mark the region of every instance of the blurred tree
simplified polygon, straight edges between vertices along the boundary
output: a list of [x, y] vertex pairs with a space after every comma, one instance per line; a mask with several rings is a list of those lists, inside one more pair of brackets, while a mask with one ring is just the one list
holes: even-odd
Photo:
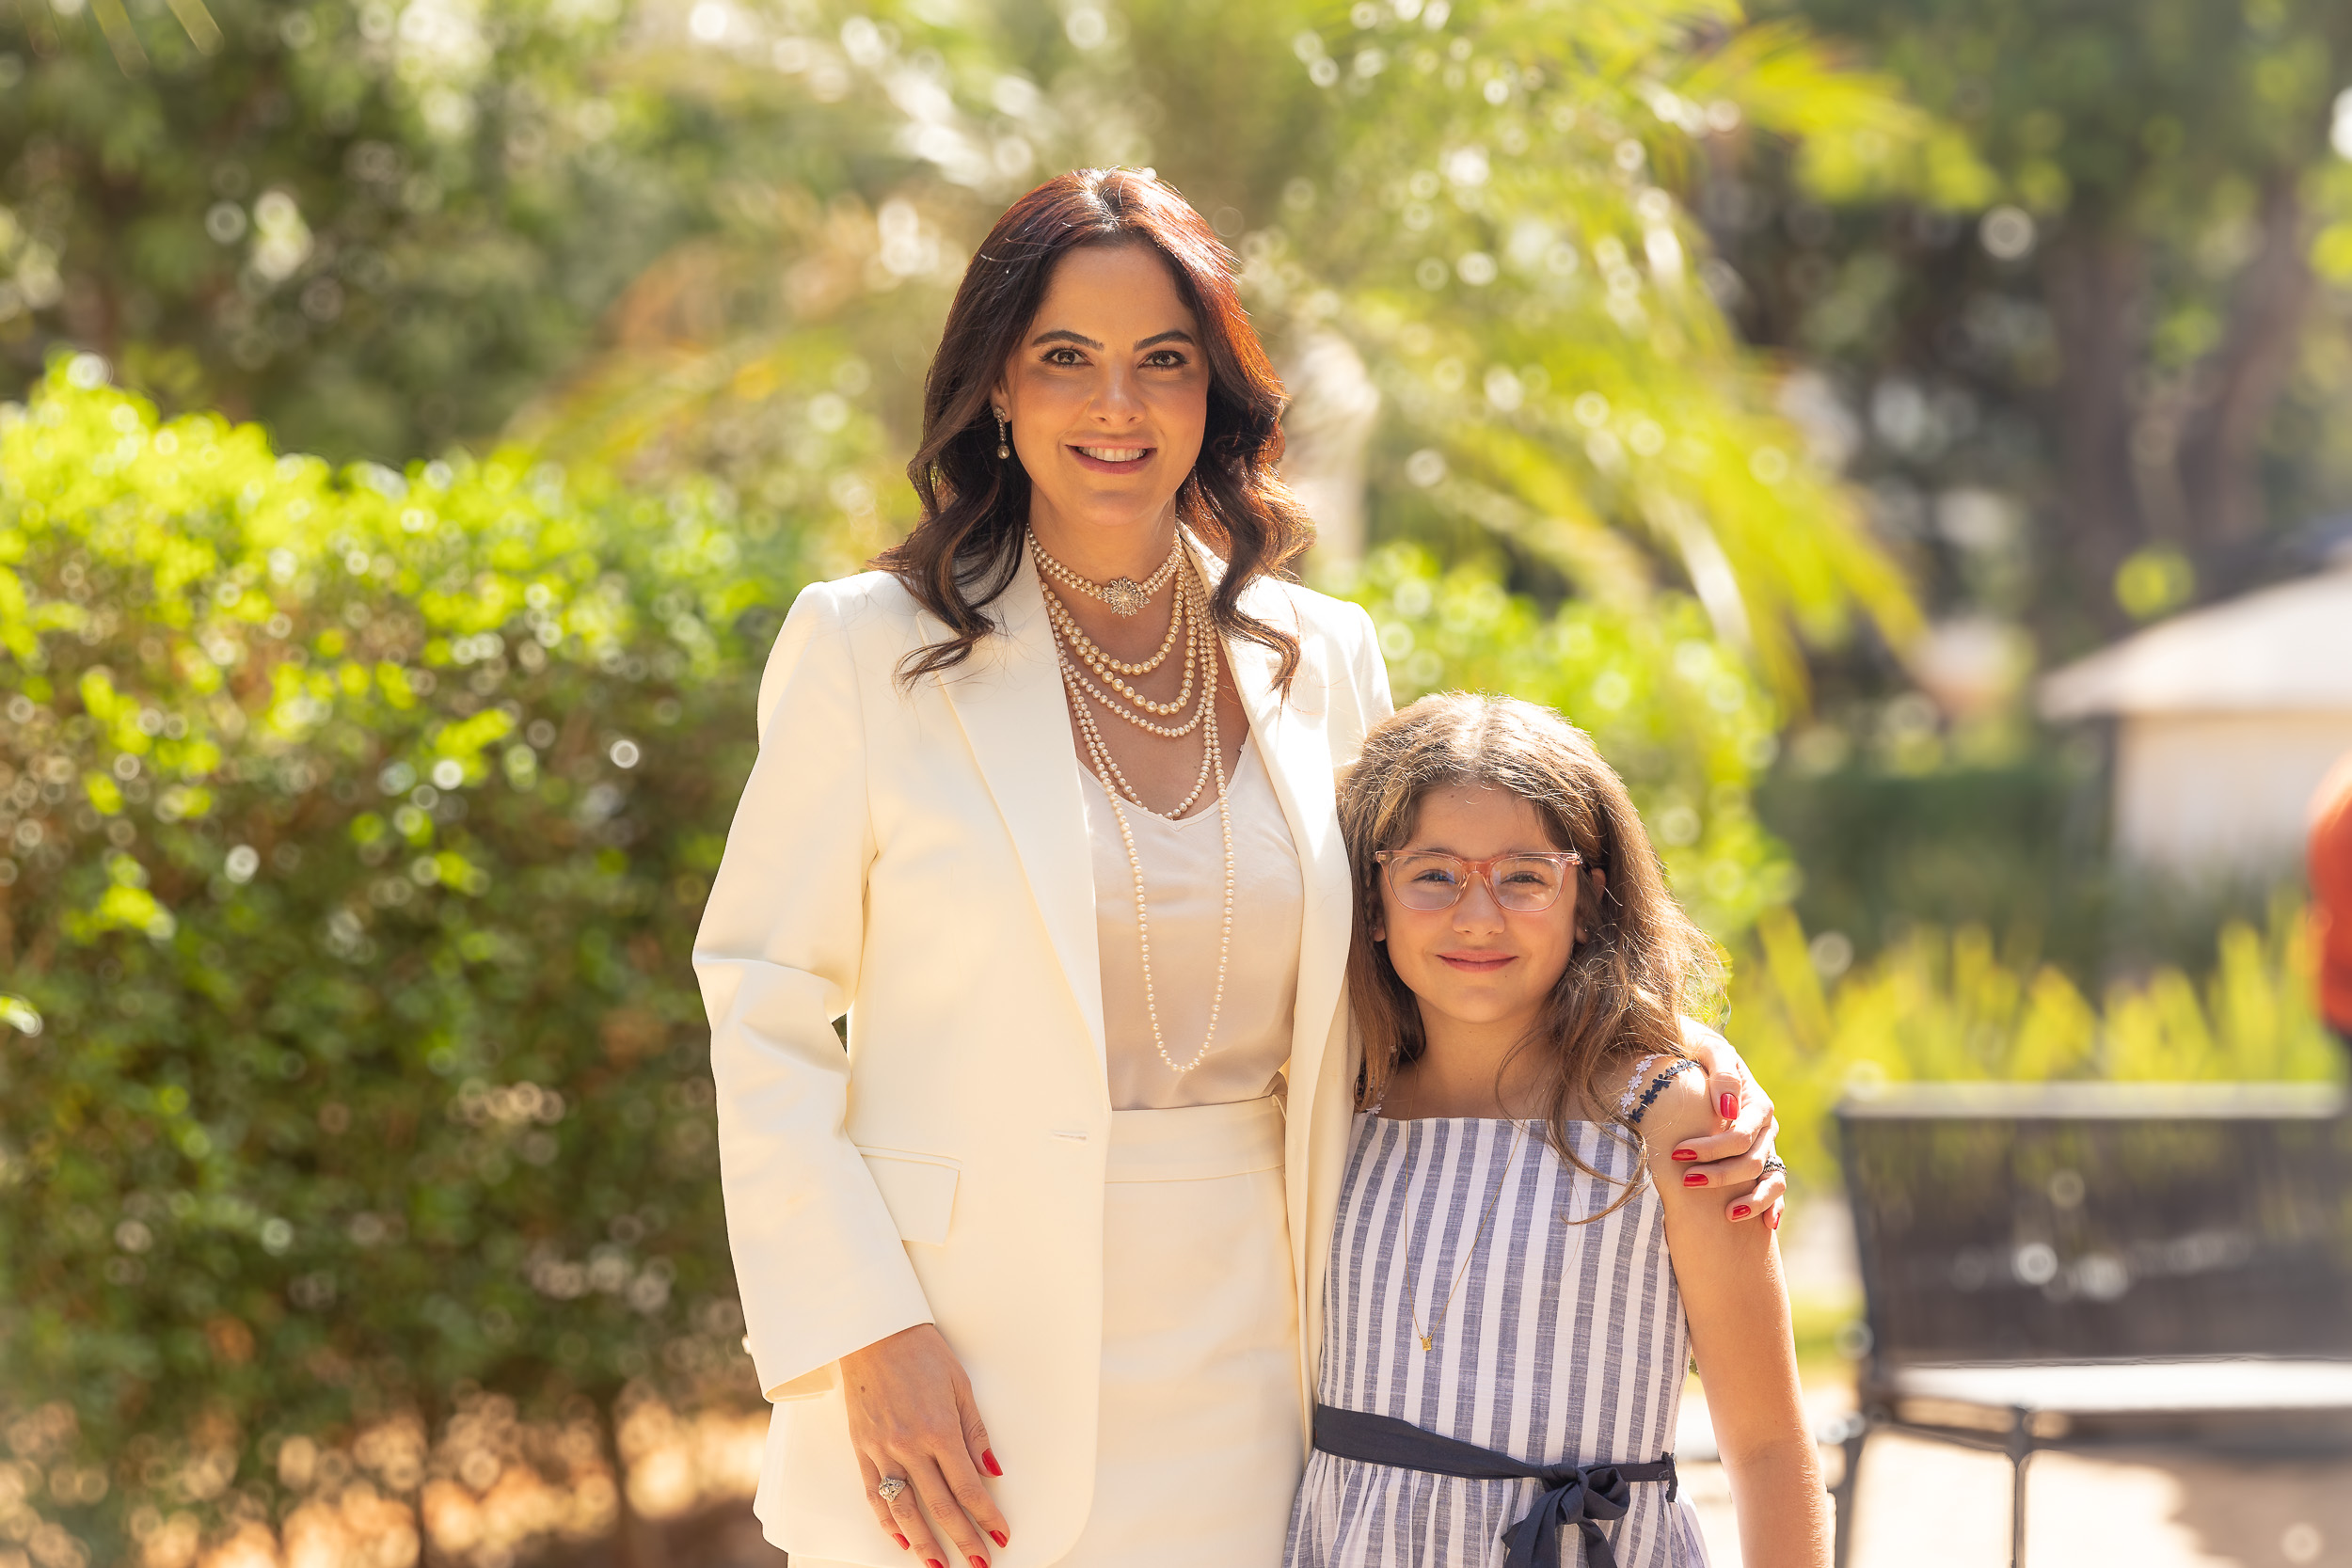
[[105, 355], [132, 383], [179, 407], [216, 407], [257, 419], [303, 450], [399, 462], [459, 438], [489, 438], [529, 391], [582, 351], [608, 303], [710, 199], [708, 146], [725, 135], [750, 145], [776, 131], [747, 104], [723, 124], [696, 103], [675, 111], [654, 86], [606, 85], [597, 63], [623, 48], [660, 49], [625, 19], [619, 0], [174, 0], [162, 4], [75, 3], [13, 8], [0, 23], [0, 390], [21, 392], [60, 343]]
[[[1997, 184], [1971, 202], [1927, 191], [1901, 166], [1827, 188], [1800, 170], [1759, 182], [1724, 169], [1701, 207], [1736, 269], [1742, 325], [1827, 371], [1848, 404], [1816, 423], [1883, 486], [1890, 531], [1910, 537], [1953, 602], [2007, 615], [2027, 608], [2067, 645], [2179, 606], [2200, 584], [2231, 588], [2267, 569], [2272, 529], [2352, 504], [2352, 448], [2329, 434], [2352, 402], [2352, 357], [2343, 348], [2352, 295], [2352, 11], [2325, 0], [2162, 0], [2154, 5], [1787, 1], [1773, 6], [1861, 44], [1924, 106], [1959, 132]], [[2000, 515], [2021, 501], [2047, 519], [2046, 578], [2018, 578], [2016, 525]], [[1945, 508], [1919, 492], [1953, 491]]]
[[1857, 606], [1898, 642], [1913, 628], [1910, 600], [1836, 483], [1812, 467], [1697, 277], [1703, 239], [1677, 199], [1695, 149], [1752, 121], [1777, 135], [1875, 136], [1889, 157], [1921, 157], [1943, 133], [1872, 80], [1839, 71], [1794, 29], [1745, 33], [1728, 2], [1661, 8], [1595, 4], [1162, 5], [1070, 8], [1056, 26], [937, 5], [753, 13], [707, 2], [689, 18], [701, 57], [665, 78], [671, 90], [722, 101], [795, 93], [866, 119], [888, 103], [898, 157], [837, 166], [820, 182], [744, 186], [720, 227], [651, 267], [618, 306], [613, 347], [529, 412], [517, 429], [553, 451], [632, 460], [644, 474], [691, 467], [724, 473], [752, 504], [826, 501], [858, 525], [843, 537], [878, 542], [908, 518], [898, 462], [912, 446], [920, 372], [962, 261], [1005, 202], [1047, 169], [1087, 163], [1152, 165], [1185, 192], [1241, 252], [1260, 325], [1299, 386], [1302, 465], [1340, 555], [1361, 549], [1342, 514], [1363, 507], [1375, 536], [1422, 536], [1452, 556], [1488, 551], [1520, 588], [1637, 608], [1660, 581], [1692, 586], [1721, 637], [1790, 698], [1804, 689], [1801, 641], [1835, 641]]
[[[123, 1560], [130, 1525], [191, 1516], [172, 1541], [283, 1516], [312, 1478], [268, 1463], [287, 1434], [337, 1442], [398, 1417], [437, 1433], [467, 1387], [560, 1413], [570, 1399], [608, 1414], [631, 1383], [689, 1402], [751, 1397], [720, 1207], [700, 1006], [685, 954], [751, 743], [747, 711], [787, 557], [753, 561], [738, 531], [691, 493], [627, 494], [512, 459], [332, 472], [317, 459], [275, 456], [259, 430], [197, 415], [161, 425], [81, 357], [0, 425], [0, 1409], [68, 1412], [49, 1465], [70, 1486], [19, 1467], [9, 1518], [34, 1507], [107, 1562]], [[421, 1443], [378, 1444], [377, 1483], [412, 1503], [426, 1478]]]

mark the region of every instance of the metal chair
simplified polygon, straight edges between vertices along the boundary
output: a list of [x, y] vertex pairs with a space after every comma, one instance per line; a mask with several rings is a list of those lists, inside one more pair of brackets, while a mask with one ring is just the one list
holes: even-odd
[[1836, 1112], [1866, 1300], [1867, 1346], [1858, 1373], [1858, 1412], [1841, 1433], [1847, 1466], [1837, 1488], [1836, 1565], [1847, 1568], [1855, 1485], [1868, 1436], [1889, 1429], [2003, 1453], [2012, 1463], [2010, 1568], [2023, 1568], [2027, 1461], [2035, 1451], [2125, 1439], [2307, 1452], [2352, 1443], [2352, 1124], [2342, 1090], [2319, 1085], [1904, 1085], [1851, 1096]]

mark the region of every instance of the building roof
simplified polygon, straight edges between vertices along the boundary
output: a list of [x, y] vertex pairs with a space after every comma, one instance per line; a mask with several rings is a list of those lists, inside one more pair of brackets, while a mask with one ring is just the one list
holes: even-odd
[[2040, 706], [2045, 717], [2060, 721], [2096, 716], [2200, 712], [2352, 712], [2352, 565], [2333, 569], [2175, 617], [2052, 673], [2040, 684]]

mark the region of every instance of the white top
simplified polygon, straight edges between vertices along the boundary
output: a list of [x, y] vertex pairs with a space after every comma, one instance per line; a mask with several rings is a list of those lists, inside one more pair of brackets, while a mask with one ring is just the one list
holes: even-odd
[[[1145, 1000], [1134, 871], [1105, 789], [1081, 763], [1086, 828], [1091, 853], [1111, 1102], [1115, 1110], [1163, 1109], [1248, 1101], [1269, 1094], [1291, 1051], [1304, 896], [1300, 867], [1287, 822], [1254, 743], [1246, 737], [1229, 785], [1234, 845], [1233, 927], [1216, 1042], [1198, 1066], [1180, 1075], [1171, 1069], [1155, 1045]], [[1126, 802], [1123, 809], [1143, 869], [1160, 1036], [1172, 1061], [1184, 1065], [1200, 1052], [1214, 998], [1224, 906], [1224, 836], [1213, 797], [1208, 807], [1176, 822]]]

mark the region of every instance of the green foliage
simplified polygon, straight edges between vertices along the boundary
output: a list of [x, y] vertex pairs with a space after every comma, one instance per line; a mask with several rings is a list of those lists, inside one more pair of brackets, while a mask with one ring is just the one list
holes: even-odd
[[1786, 30], [1754, 49], [1728, 4], [1671, 7], [1474, 5], [1455, 8], [1441, 28], [1394, 15], [1348, 34], [1330, 26], [1295, 40], [1309, 84], [1324, 83], [1326, 159], [1298, 170], [1279, 227], [1244, 242], [1263, 305], [1287, 311], [1291, 337], [1335, 329], [1359, 347], [1391, 410], [1373, 457], [1374, 516], [1390, 532], [1428, 532], [1433, 521], [1499, 539], [1523, 562], [1585, 596], [1633, 609], [1657, 580], [1687, 583], [1705, 606], [1720, 639], [1753, 658], [1786, 697], [1804, 689], [1801, 640], [1836, 643], [1857, 608], [1899, 641], [1913, 629], [1911, 601], [1832, 477], [1812, 467], [1702, 280], [1710, 245], [1684, 204], [1692, 167], [1755, 106], [1768, 114], [1804, 86], [1814, 93], [1805, 129], [1852, 123], [1884, 138], [1915, 135], [1920, 119], [1864, 79], [1842, 76]]
[[656, 79], [608, 79], [602, 63], [627, 45], [651, 76], [665, 52], [629, 29], [615, 0], [386, 4], [386, 0], [177, 0], [162, 5], [15, 8], [0, 24], [0, 354], [8, 368], [0, 390], [20, 395], [59, 344], [103, 353], [134, 383], [179, 408], [222, 406], [256, 418], [300, 449], [399, 462], [460, 437], [488, 437], [531, 393], [583, 350], [605, 306], [666, 245], [701, 220], [713, 146], [777, 146], [756, 110], [744, 106], [729, 123], [673, 113]]
[[2106, 1079], [2131, 1081], [2324, 1080], [2342, 1076], [2344, 1056], [2315, 1013], [2313, 944], [2300, 903], [2286, 898], [2274, 905], [2266, 932], [2234, 920], [2221, 931], [2217, 965], [2203, 986], [2169, 965], [2109, 987], [2096, 1005], [2057, 967], [2002, 955], [1981, 927], [1925, 927], [1827, 986], [1818, 948], [1787, 909], [1765, 911], [1752, 951], [1734, 968], [1730, 1027], [1756, 1076], [1772, 1088], [1782, 1127], [1782, 1148], [1795, 1169], [1825, 1182], [1836, 1166], [1830, 1111], [1849, 1087], [1892, 1081]]
[[2107, 214], [2161, 223], [2216, 216], [2210, 203], [2251, 171], [2315, 163], [2326, 154], [2329, 107], [2352, 65], [2352, 17], [2328, 0], [2264, 0], [2240, 6], [2189, 0], [2046, 6], [2022, 0], [1803, 0], [1788, 8], [1868, 47], [1923, 105], [1961, 131], [2012, 199], [2047, 217], [2073, 208], [2094, 222]]
[[1548, 615], [1528, 597], [1508, 595], [1491, 573], [1468, 565], [1441, 573], [1424, 549], [1397, 545], [1377, 552], [1354, 580], [1332, 582], [1373, 611], [1400, 705], [1434, 689], [1504, 691], [1555, 707], [1590, 734], [1604, 757], [1626, 778], [1683, 903], [1708, 931], [1726, 942], [1747, 928], [1761, 910], [1785, 902], [1796, 879], [1785, 853], [1749, 810], [1755, 776], [1775, 754], [1776, 709], [1749, 669], [1715, 641], [1702, 608], [1688, 597], [1662, 594], [1645, 614], [1573, 600]]
[[759, 644], [789, 562], [752, 562], [726, 517], [695, 494], [637, 495], [501, 456], [393, 471], [275, 455], [260, 431], [199, 415], [158, 424], [147, 404], [101, 386], [88, 360], [63, 363], [30, 405], [0, 420], [0, 1332], [8, 1345], [7, 1404], [71, 1410], [78, 1435], [58, 1457], [110, 1480], [55, 1510], [106, 1561], [120, 1554], [124, 1511], [147, 1503], [199, 1509], [214, 1521], [271, 1516], [289, 1500], [260, 1457], [272, 1433], [335, 1434], [403, 1412], [437, 1426], [455, 1389], [609, 1402], [632, 1379], [689, 1400], [746, 1386], [717, 1184], [701, 1011], [685, 952], [747, 758]]
[[[1751, 341], [1789, 352], [1809, 368], [1816, 438], [1878, 496], [1877, 519], [1928, 601], [1952, 616], [2022, 622], [2053, 655], [2069, 655], [2189, 598], [2310, 566], [2318, 551], [2296, 533], [2352, 503], [2352, 444], [2344, 437], [2352, 392], [2352, 10], [2328, 0], [2037, 3], [2014, 0], [1775, 0], [1765, 9], [1851, 41], [1935, 122], [1920, 150], [1944, 147], [1977, 173], [1957, 182], [1935, 175], [1927, 153], [1883, 156], [1870, 169], [1825, 170], [1820, 154], [1849, 145], [1832, 136], [1711, 174], [1699, 205], [1736, 276], [1739, 321]], [[1926, 685], [1982, 687], [1982, 673], [1957, 680], [1917, 659]], [[2013, 514], [2007, 525], [1989, 522], [1988, 499]]]
[[[1915, 622], [1910, 600], [1842, 489], [1814, 467], [1704, 284], [1708, 245], [1679, 199], [1700, 161], [1731, 153], [1746, 103], [1767, 125], [1809, 135], [1844, 124], [1902, 149], [1929, 131], [1925, 119], [1785, 25], [1753, 48], [1729, 5], [1500, 4], [1363, 8], [1292, 4], [1138, 4], [1111, 25], [1021, 26], [928, 5], [814, 6], [742, 24], [673, 80], [716, 106], [751, 95], [811, 96], [809, 126], [896, 122], [856, 134], [889, 153], [821, 166], [747, 166], [717, 225], [652, 268], [615, 310], [627, 330], [523, 426], [549, 451], [626, 461], [638, 472], [716, 471], [756, 508], [833, 514], [852, 560], [910, 520], [898, 466], [913, 446], [920, 373], [962, 262], [1007, 200], [1052, 169], [1086, 163], [1149, 165], [1175, 182], [1238, 248], [1256, 324], [1288, 367], [1339, 341], [1343, 400], [1374, 397], [1380, 416], [1338, 460], [1340, 506], [1367, 511], [1372, 539], [1418, 538], [1450, 556], [1502, 551], [1512, 586], [1554, 599], [1570, 592], [1636, 612], [1658, 585], [1692, 588], [1720, 637], [1788, 698], [1804, 690], [1803, 646], [1837, 641], [1859, 611], [1899, 643]], [[1296, 425], [1314, 425], [1332, 392], [1304, 379]], [[1335, 519], [1333, 550], [1358, 552]], [[770, 60], [793, 62], [780, 87]]]

